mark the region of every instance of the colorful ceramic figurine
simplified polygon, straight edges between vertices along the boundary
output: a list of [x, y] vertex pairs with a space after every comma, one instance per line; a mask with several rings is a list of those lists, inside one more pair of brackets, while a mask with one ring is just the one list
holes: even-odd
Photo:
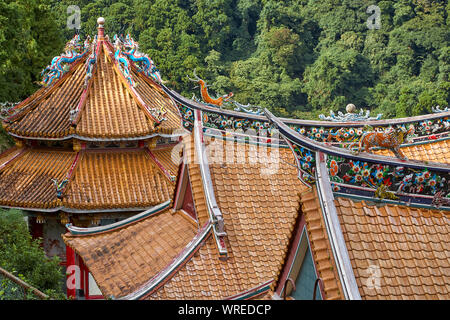
[[150, 77], [155, 81], [161, 83], [165, 83], [161, 78], [159, 71], [154, 64], [154, 62], [145, 54], [138, 51], [139, 46], [137, 41], [136, 43], [133, 38], [128, 34], [123, 42], [124, 48], [127, 48], [122, 53], [137, 65], [140, 71]]
[[87, 38], [84, 43], [84, 48], [79, 42], [79, 35], [75, 35], [72, 40], [71, 40], [66, 44], [65, 51], [66, 52], [61, 55], [53, 58], [51, 64], [41, 71], [41, 75], [43, 78], [40, 84], [45, 86], [49, 86], [53, 83], [55, 79], [59, 79], [64, 73], [68, 71], [68, 65], [74, 62], [85, 55], [88, 50], [90, 42], [90, 37]]
[[218, 98], [213, 98], [209, 95], [206, 82], [200, 78], [196, 75], [196, 71], [194, 68], [194, 75], [196, 79], [192, 79], [188, 77], [188, 79], [200, 85], [200, 89], [201, 95], [202, 98], [205, 103], [221, 107], [223, 103], [228, 101], [233, 95], [233, 93], [231, 92]]
[[[368, 132], [363, 135], [359, 141], [359, 147], [356, 153], [362, 152], [360, 151], [364, 149], [364, 151], [369, 152], [371, 148], [378, 147], [388, 149], [392, 151], [396, 157], [406, 160], [406, 157], [400, 149], [400, 145], [404, 142], [406, 136], [413, 132], [414, 128], [412, 127], [408, 130], [402, 127], [389, 131], [387, 132]], [[353, 143], [350, 147], [351, 150], [357, 143]]]

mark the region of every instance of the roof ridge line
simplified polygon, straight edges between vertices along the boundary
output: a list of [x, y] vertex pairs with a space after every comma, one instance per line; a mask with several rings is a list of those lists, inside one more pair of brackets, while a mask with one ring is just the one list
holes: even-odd
[[[286, 124], [293, 125], [319, 126], [332, 127], [361, 127], [367, 124], [373, 126], [387, 126], [397, 124], [403, 124], [447, 117], [450, 116], [450, 111], [445, 111], [447, 112], [435, 113], [411, 117], [390, 119], [382, 120], [375, 120], [360, 122], [334, 122], [315, 120], [309, 120], [290, 118], [284, 118], [280, 117], [279, 120]], [[160, 84], [161, 88], [176, 101], [181, 104], [192, 108], [210, 112], [221, 113], [231, 116], [256, 120], [266, 120], [266, 117], [262, 115], [254, 115], [232, 110], [215, 108], [192, 100], [181, 95], [177, 92], [168, 88], [164, 84]]]
[[84, 228], [74, 226], [70, 223], [66, 225], [67, 230], [74, 236], [86, 236], [95, 235], [116, 230], [127, 227], [137, 222], [154, 215], [160, 213], [168, 208], [173, 200], [168, 200], [147, 210], [123, 220], [110, 224], [103, 226]]
[[288, 139], [299, 145], [303, 146], [313, 151], [318, 151], [336, 156], [362, 161], [369, 161], [383, 163], [398, 166], [410, 167], [416, 169], [433, 169], [439, 171], [450, 172], [450, 165], [442, 163], [418, 161], [419, 160], [403, 160], [393, 157], [384, 156], [370, 153], [362, 152], [356, 155], [349, 150], [331, 146], [325, 144], [311, 139], [300, 134], [289, 127], [278, 118], [273, 115], [269, 110], [265, 109], [265, 112], [268, 119], [273, 122], [283, 135]]
[[147, 154], [151, 159], [170, 181], [171, 183], [175, 183], [176, 177], [177, 176], [172, 176], [169, 172], [161, 163], [157, 158], [151, 151], [148, 147], [148, 146], [144, 148]]
[[12, 163], [18, 158], [22, 156], [26, 153], [26, 151], [30, 149], [31, 148], [23, 147], [22, 149], [18, 148], [15, 150], [11, 150], [12, 148], [10, 150], [12, 151], [6, 152], [7, 150], [0, 155], [4, 156], [5, 154], [7, 155], [17, 150], [21, 150], [19, 152], [10, 159], [4, 163], [0, 165], [0, 172], [10, 164]]
[[[136, 101], [138, 106], [142, 109], [147, 116], [156, 123], [156, 127], [153, 123], [152, 125], [154, 130], [155, 130], [157, 126], [163, 121], [158, 120], [151, 112], [151, 108], [147, 106], [143, 100], [134, 88], [130, 84], [125, 78], [125, 77], [122, 73], [118, 67], [118, 62], [113, 55], [108, 46], [112, 45], [108, 43], [107, 46], [105, 43], [104, 46], [108, 51], [107, 57], [113, 65], [114, 70], [123, 84], [127, 90]], [[129, 62], [129, 58], [128, 60], [125, 56], [124, 58]]]
[[194, 133], [194, 152], [196, 152], [199, 163], [202, 185], [206, 201], [207, 209], [210, 219], [213, 223], [213, 230], [215, 241], [219, 254], [220, 258], [226, 259], [228, 255], [228, 251], [226, 247], [225, 239], [226, 233], [224, 227], [224, 222], [222, 213], [216, 201], [207, 157], [205, 155], [205, 148], [203, 140], [202, 120], [202, 112], [199, 110], [195, 110]]
[[326, 154], [319, 151], [316, 151], [316, 157], [318, 160], [316, 164], [317, 176], [316, 184], [317, 188], [317, 193], [319, 197], [320, 201], [319, 201], [325, 224], [326, 230], [331, 247], [334, 259], [337, 267], [341, 285], [344, 292], [345, 298], [352, 300], [361, 300], [361, 297], [347, 249], [336, 208], [334, 202], [334, 198], [326, 166]]
[[[97, 66], [101, 48], [101, 44], [104, 40], [95, 38], [94, 41], [96, 41], [96, 47], [86, 59], [87, 62], [86, 67], [87, 72], [85, 80], [85, 87], [81, 95], [80, 100], [76, 107], [74, 111], [75, 117], [71, 121], [71, 126], [74, 127], [76, 126], [81, 118], [81, 115], [85, 105], [86, 105], [89, 90], [92, 86], [93, 81], [92, 81], [94, 73], [97, 71]], [[92, 54], [95, 54], [94, 60], [95, 59], [94, 63], [90, 63], [93, 59], [90, 58]], [[89, 73], [89, 68], [91, 64], [93, 65], [92, 69]]]

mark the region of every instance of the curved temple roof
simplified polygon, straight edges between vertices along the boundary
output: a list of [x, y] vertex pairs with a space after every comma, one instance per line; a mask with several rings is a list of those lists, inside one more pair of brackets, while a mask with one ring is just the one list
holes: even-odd
[[109, 42], [109, 38], [101, 37], [96, 37], [92, 42], [84, 55], [69, 64], [69, 70], [51, 82], [49, 86], [43, 87], [32, 96], [16, 106], [9, 117], [5, 119], [3, 123], [7, 131], [14, 137], [30, 139], [51, 140], [62, 140], [72, 138], [89, 141], [134, 140], [148, 138], [157, 135], [171, 135], [181, 127], [179, 111], [170, 97], [165, 94], [161, 87], [124, 56], [119, 58], [129, 63], [127, 71], [131, 74], [134, 84], [130, 84], [122, 72], [123, 68], [114, 52], [120, 51]]

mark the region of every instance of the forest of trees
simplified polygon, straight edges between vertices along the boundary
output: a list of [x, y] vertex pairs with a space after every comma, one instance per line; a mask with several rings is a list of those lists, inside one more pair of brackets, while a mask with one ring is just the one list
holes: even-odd
[[[237, 101], [269, 108], [279, 116], [317, 119], [318, 114], [345, 109], [346, 104], [353, 103], [359, 108], [368, 108], [386, 118], [418, 115], [431, 112], [431, 106], [448, 107], [450, 99], [450, 27], [450, 6], [447, 1], [415, 0], [382, 1], [366, 0], [287, 0], [283, 1], [265, 0], [58, 0], [1, 0], [0, 5], [0, 101], [20, 101], [38, 88], [39, 72], [50, 62], [52, 57], [60, 54], [66, 41], [71, 38], [76, 30], [66, 27], [69, 16], [68, 6], [77, 5], [81, 10], [81, 36], [96, 34], [96, 20], [100, 15], [106, 18], [106, 34], [130, 34], [139, 42], [141, 51], [148, 53], [160, 70], [167, 85], [188, 97], [199, 94], [187, 77], [194, 70], [212, 86], [210, 91], [217, 96], [233, 91]], [[380, 8], [380, 28], [369, 28], [367, 22], [373, 13], [366, 10], [371, 4]]]

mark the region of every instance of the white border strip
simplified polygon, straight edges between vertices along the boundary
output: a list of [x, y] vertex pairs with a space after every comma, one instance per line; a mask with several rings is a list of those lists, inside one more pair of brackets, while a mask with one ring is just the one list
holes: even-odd
[[[326, 166], [326, 154], [318, 152], [316, 152], [317, 186], [324, 219], [333, 254], [341, 281], [344, 293], [346, 299], [353, 300], [361, 300], [361, 297], [355, 277], [345, 242], [334, 202], [334, 198]], [[323, 159], [320, 158], [322, 154]]]

